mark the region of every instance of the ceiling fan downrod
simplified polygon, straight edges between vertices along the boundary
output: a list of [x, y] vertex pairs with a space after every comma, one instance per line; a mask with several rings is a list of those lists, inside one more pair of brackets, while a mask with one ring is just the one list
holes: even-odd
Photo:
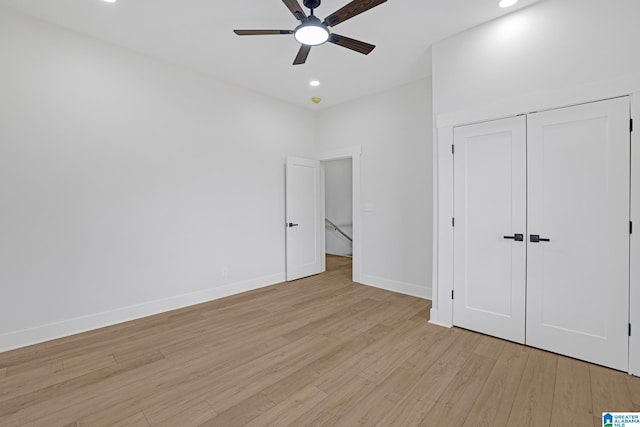
[[321, 4], [321, 0], [304, 0], [303, 2], [304, 6], [311, 10], [310, 11], [310, 15], [314, 17], [314, 9], [318, 8]]

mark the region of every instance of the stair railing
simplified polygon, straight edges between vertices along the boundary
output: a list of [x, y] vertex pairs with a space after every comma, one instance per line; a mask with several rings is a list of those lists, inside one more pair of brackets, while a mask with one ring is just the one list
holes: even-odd
[[343, 236], [351, 242], [353, 242], [353, 239], [348, 235], [339, 227], [333, 223], [333, 222], [326, 218], [325, 219], [325, 223], [331, 226], [332, 228]]

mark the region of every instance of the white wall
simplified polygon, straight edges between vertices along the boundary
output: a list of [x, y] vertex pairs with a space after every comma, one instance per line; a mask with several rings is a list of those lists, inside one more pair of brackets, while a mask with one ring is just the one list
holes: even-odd
[[315, 152], [312, 141], [298, 138], [315, 125], [313, 114], [201, 75], [44, 24], [0, 8], [0, 291], [0, 351], [7, 349], [198, 302], [284, 280], [284, 159], [286, 155], [309, 157]]
[[321, 152], [356, 146], [362, 146], [361, 165], [362, 230], [362, 283], [423, 297], [430, 298], [431, 292], [432, 200], [431, 186], [432, 180], [431, 93], [429, 80], [423, 80], [341, 105], [318, 113], [318, 148]]
[[640, 56], [637, 52], [637, 42], [640, 38], [640, 2], [636, 0], [545, 0], [514, 13], [446, 39], [433, 45], [433, 101], [435, 114], [486, 107], [497, 102], [530, 95], [537, 98], [542, 94], [615, 77], [638, 73], [640, 69]]
[[[325, 216], [349, 236], [352, 237], [353, 213], [352, 159], [340, 159], [323, 162], [323, 166], [325, 178]], [[352, 254], [352, 243], [329, 225], [325, 223], [326, 247], [326, 253], [335, 255], [348, 256]]]

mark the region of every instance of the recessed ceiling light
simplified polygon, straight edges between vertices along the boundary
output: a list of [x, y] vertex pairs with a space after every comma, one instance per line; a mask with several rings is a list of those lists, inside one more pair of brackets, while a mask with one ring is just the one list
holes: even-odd
[[499, 7], [503, 8], [507, 8], [512, 6], [517, 3], [518, 0], [501, 0], [499, 3]]
[[316, 87], [320, 85], [320, 82], [316, 80], [310, 81], [310, 86]]
[[118, 0], [102, 0], [105, 2], [110, 3], [114, 3]]

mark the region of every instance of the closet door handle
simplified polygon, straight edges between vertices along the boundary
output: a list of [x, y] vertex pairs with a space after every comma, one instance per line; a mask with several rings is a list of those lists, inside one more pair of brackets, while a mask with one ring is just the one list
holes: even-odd
[[505, 240], [506, 239], [511, 239], [517, 241], [524, 241], [524, 235], [522, 234], [515, 234], [512, 236], [503, 236]]
[[542, 238], [538, 235], [537, 235], [534, 234], [530, 235], [530, 242], [536, 243], [541, 242], [550, 242], [550, 239], [546, 238]]

